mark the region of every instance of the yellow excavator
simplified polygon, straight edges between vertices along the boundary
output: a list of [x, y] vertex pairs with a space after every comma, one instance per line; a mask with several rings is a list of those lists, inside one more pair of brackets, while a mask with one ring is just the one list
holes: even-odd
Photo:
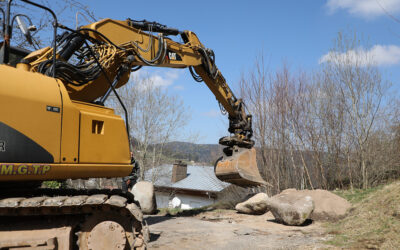
[[[129, 20], [121, 21], [106, 19], [76, 29], [71, 29], [58, 23], [55, 14], [49, 8], [27, 0], [20, 1], [48, 11], [53, 17], [54, 40], [52, 46], [43, 48], [30, 53], [10, 46], [11, 30], [16, 19], [27, 40], [32, 42], [29, 31], [34, 27], [27, 27], [21, 19], [28, 17], [20, 14], [11, 18], [10, 10], [12, 0], [8, 0], [7, 10], [3, 11], [4, 21], [4, 38], [0, 52], [0, 196], [0, 249], [73, 249], [145, 249], [149, 236], [148, 228], [143, 223], [143, 217], [139, 206], [135, 203], [131, 194], [125, 190], [81, 190], [36, 188], [42, 181], [72, 179], [126, 177], [136, 172], [132, 159], [128, 117], [123, 103], [116, 90], [128, 82], [130, 74], [144, 66], [180, 68], [188, 68], [195, 81], [204, 82], [214, 95], [221, 106], [228, 114], [230, 136], [221, 138], [219, 143], [225, 146], [223, 155], [215, 164], [215, 174], [221, 180], [241, 186], [254, 186], [267, 184], [259, 174], [252, 135], [252, 116], [246, 113], [243, 101], [235, 97], [215, 63], [215, 53], [204, 46], [193, 32], [174, 29], [155, 22]], [[112, 92], [125, 112], [124, 119], [104, 104]], [[181, 35], [183, 42], [176, 42], [169, 37]]]

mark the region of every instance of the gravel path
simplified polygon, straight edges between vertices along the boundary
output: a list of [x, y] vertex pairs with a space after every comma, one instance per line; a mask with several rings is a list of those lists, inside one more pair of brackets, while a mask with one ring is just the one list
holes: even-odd
[[328, 237], [325, 233], [319, 222], [308, 223], [306, 226], [286, 226], [275, 222], [271, 213], [267, 213], [259, 216], [239, 214], [231, 210], [216, 210], [185, 217], [181, 216], [148, 216], [146, 220], [150, 227], [151, 237], [151, 241], [148, 249], [236, 249], [308, 249], [328, 248], [330, 247], [322, 244]]

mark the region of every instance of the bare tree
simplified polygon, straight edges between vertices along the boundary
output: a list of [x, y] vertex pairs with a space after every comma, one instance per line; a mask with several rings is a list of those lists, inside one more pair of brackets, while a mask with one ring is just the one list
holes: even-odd
[[301, 73], [293, 74], [285, 64], [281, 69], [273, 73], [266, 71], [262, 56], [258, 58], [255, 65], [248, 75], [243, 75], [240, 84], [241, 93], [253, 118], [254, 135], [260, 156], [259, 164], [265, 178], [274, 185], [272, 193], [291, 187], [302, 188], [319, 188], [332, 189], [337, 187], [356, 186], [366, 188], [371, 184], [375, 185], [394, 176], [400, 175], [399, 158], [395, 152], [399, 147], [398, 133], [399, 113], [387, 94], [390, 84], [382, 79], [381, 74], [371, 55], [360, 50], [360, 42], [355, 37], [339, 35], [334, 48], [328, 55], [329, 60], [325, 60], [320, 70], [312, 74]]
[[[51, 44], [53, 38], [52, 35], [52, 28], [53, 18], [48, 12], [20, 1], [14, 0], [11, 7], [11, 15], [12, 17], [17, 14], [23, 14], [28, 16], [32, 20], [32, 24], [36, 26], [37, 30], [32, 33], [33, 39], [35, 46], [28, 43], [22, 33], [18, 31], [17, 24], [15, 21], [12, 25], [14, 25], [13, 29], [11, 45], [30, 50], [35, 50], [39, 47], [48, 46]], [[63, 24], [71, 28], [75, 28], [79, 25], [88, 24], [97, 20], [97, 16], [91, 11], [90, 7], [75, 0], [55, 0], [51, 1], [47, 0], [39, 0], [38, 3], [47, 7], [53, 10], [57, 16], [58, 22]], [[0, 7], [5, 11], [6, 9], [7, 1], [0, 1]]]
[[240, 92], [251, 114], [253, 114], [253, 122], [254, 138], [257, 144], [260, 148], [262, 176], [269, 179], [274, 183], [278, 183], [273, 172], [269, 166], [267, 151], [268, 135], [268, 109], [267, 97], [268, 95], [268, 87], [267, 83], [268, 79], [264, 63], [264, 57], [259, 57], [255, 64], [255, 72], [250, 72], [248, 77], [243, 75], [240, 82]]
[[354, 139], [361, 167], [362, 183], [363, 188], [368, 188], [367, 146], [377, 118], [379, 114], [385, 91], [389, 88], [389, 84], [383, 80], [379, 71], [375, 64], [374, 59], [370, 54], [358, 51], [361, 45], [356, 35], [350, 36], [339, 33], [335, 46], [330, 53], [330, 57], [324, 66], [324, 71], [326, 75], [325, 80], [337, 85], [339, 89], [339, 96], [343, 102], [344, 109], [349, 117], [349, 123], [347, 127], [347, 132], [350, 139]]
[[[158, 174], [155, 168], [163, 163], [163, 151], [165, 144], [180, 137], [182, 128], [186, 125], [189, 118], [189, 114], [188, 110], [183, 104], [182, 100], [177, 96], [169, 94], [167, 89], [156, 85], [149, 76], [142, 77], [140, 76], [132, 76], [130, 82], [118, 91], [121, 98], [124, 102], [127, 109], [130, 128], [130, 132], [134, 142], [134, 157], [139, 162], [140, 170], [140, 179], [144, 179], [146, 170], [153, 169], [151, 178], [153, 181], [158, 178]], [[123, 114], [119, 104], [113, 99], [110, 104], [121, 114]]]
[[294, 126], [300, 122], [293, 123], [293, 119], [298, 118], [301, 112], [301, 105], [299, 106], [298, 91], [303, 91], [301, 87], [297, 89], [300, 80], [294, 78], [285, 64], [280, 71], [278, 71], [274, 74], [268, 72], [265, 67], [262, 55], [256, 61], [254, 71], [250, 71], [248, 76], [243, 76], [240, 82], [241, 94], [246, 102], [248, 108], [253, 116], [253, 127], [255, 136], [256, 144], [260, 158], [259, 161], [260, 169], [264, 177], [273, 184], [274, 188], [269, 192], [276, 193], [286, 188], [293, 187], [304, 188], [304, 177], [312, 188], [313, 186], [309, 172], [307, 162], [301, 150], [305, 147], [300, 145], [303, 132]]

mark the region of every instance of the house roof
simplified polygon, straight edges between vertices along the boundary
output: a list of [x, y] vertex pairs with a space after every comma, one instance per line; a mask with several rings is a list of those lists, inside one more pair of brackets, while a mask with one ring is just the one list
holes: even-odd
[[173, 166], [165, 164], [158, 167], [148, 170], [145, 174], [145, 180], [152, 181], [152, 177], [155, 176], [154, 187], [165, 187], [179, 189], [194, 190], [199, 191], [218, 192], [222, 190], [230, 185], [229, 183], [223, 182], [216, 178], [213, 166], [199, 166], [187, 165], [187, 177], [177, 182], [171, 183], [172, 171]]

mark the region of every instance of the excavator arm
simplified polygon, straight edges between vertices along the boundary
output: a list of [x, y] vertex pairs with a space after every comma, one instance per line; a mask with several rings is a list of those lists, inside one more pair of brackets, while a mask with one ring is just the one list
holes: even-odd
[[[229, 131], [232, 135], [220, 139], [219, 143], [226, 146], [223, 151], [224, 155], [216, 162], [215, 173], [219, 179], [242, 186], [251, 186], [268, 184], [261, 178], [257, 167], [256, 154], [252, 137], [252, 116], [246, 113], [245, 106], [241, 99], [236, 98], [223, 76], [215, 64], [215, 56], [213, 51], [207, 48], [201, 43], [196, 34], [190, 31], [181, 31], [153, 22], [128, 20], [120, 21], [109, 19], [105, 19], [74, 30], [58, 25], [67, 31], [57, 38], [57, 58], [55, 66], [52, 59], [53, 49], [48, 47], [32, 53], [23, 59], [19, 66], [31, 71], [50, 75], [56, 67], [56, 77], [62, 80], [72, 100], [86, 102], [92, 102], [103, 105], [110, 93], [128, 82], [130, 73], [144, 66], [168, 67], [173, 68], [189, 68], [194, 79], [199, 82], [203, 81], [215, 96], [222, 109], [228, 113], [229, 123]], [[178, 35], [182, 37], [183, 43], [177, 42], [168, 37]]]

